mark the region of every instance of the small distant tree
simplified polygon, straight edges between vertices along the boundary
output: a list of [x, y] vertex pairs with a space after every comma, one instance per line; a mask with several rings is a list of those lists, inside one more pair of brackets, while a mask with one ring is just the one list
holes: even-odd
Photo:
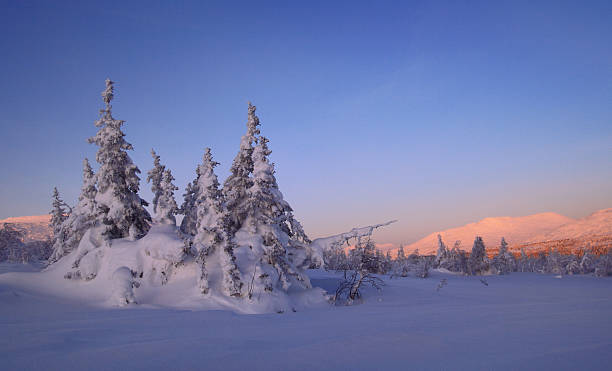
[[370, 286], [380, 290], [384, 284], [382, 280], [374, 275], [378, 269], [379, 263], [376, 255], [374, 242], [369, 239], [364, 243], [359, 239], [354, 249], [350, 251], [349, 264], [348, 269], [344, 270], [344, 275], [332, 300], [337, 304], [343, 303], [347, 305], [354, 303], [354, 301], [361, 298], [361, 290], [364, 285]]
[[443, 261], [448, 260], [449, 256], [449, 252], [445, 244], [444, 243], [440, 234], [437, 235], [438, 243], [438, 248], [435, 260], [435, 264], [433, 264], [437, 267], [440, 267]]
[[473, 247], [467, 263], [468, 274], [473, 275], [480, 275], [487, 272], [489, 269], [489, 263], [488, 259], [486, 255], [486, 249], [483, 241], [481, 237], [477, 236], [475, 239]]
[[595, 276], [600, 277], [606, 277], [612, 275], [612, 249], [608, 249], [607, 253], [602, 255], [597, 259], [597, 263], [595, 267]]
[[596, 266], [597, 260], [595, 256], [591, 252], [587, 251], [588, 252], [585, 252], [581, 259], [579, 264], [580, 264], [581, 271], [583, 274], [587, 274], [594, 273]]
[[502, 237], [498, 254], [493, 258], [491, 262], [491, 266], [493, 273], [498, 274], [507, 274], [515, 270], [516, 266], [516, 261], [514, 257], [508, 250], [508, 245], [504, 238]]
[[555, 249], [554, 251], [550, 251], [546, 257], [546, 261], [545, 270], [546, 273], [559, 274], [564, 274], [564, 267], [562, 258], [558, 250]]
[[526, 253], [525, 252], [524, 248], [521, 248], [521, 255], [517, 263], [517, 270], [520, 272], [530, 272], [532, 271], [530, 265], [530, 260]]

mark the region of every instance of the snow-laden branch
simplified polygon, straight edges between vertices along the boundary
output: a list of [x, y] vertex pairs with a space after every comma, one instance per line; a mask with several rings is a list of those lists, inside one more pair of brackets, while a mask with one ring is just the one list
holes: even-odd
[[313, 240], [310, 247], [322, 256], [323, 252], [340, 246], [354, 238], [357, 239], [371, 236], [374, 230], [381, 227], [387, 226], [393, 223], [397, 222], [397, 220], [393, 220], [388, 222], [380, 224], [352, 229], [351, 231], [344, 233], [327, 237], [320, 238]]

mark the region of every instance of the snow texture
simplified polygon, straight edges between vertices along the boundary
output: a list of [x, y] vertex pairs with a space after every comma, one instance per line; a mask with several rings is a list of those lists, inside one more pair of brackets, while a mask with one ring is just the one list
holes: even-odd
[[[611, 322], [608, 315], [612, 310], [611, 281], [590, 276], [567, 276], [557, 280], [554, 275], [526, 273], [487, 277], [488, 286], [483, 285], [478, 277], [450, 275], [433, 271], [427, 279], [386, 279], [383, 290], [364, 289], [362, 305], [334, 307], [326, 304], [283, 314], [237, 315], [231, 311], [193, 309], [219, 309], [223, 306], [204, 301], [199, 293], [192, 290], [193, 276], [185, 277], [189, 267], [184, 267], [161, 291], [146, 283], [134, 290], [137, 302], [148, 303], [117, 310], [99, 306], [96, 299], [101, 293], [96, 286], [102, 283], [65, 281], [60, 287], [43, 279], [58, 273], [0, 273], [0, 358], [3, 369], [88, 370], [126, 369], [287, 370], [361, 370], [384, 369], [447, 370], [607, 370], [612, 360]], [[338, 274], [320, 271], [309, 271], [311, 282], [332, 292], [341, 278]], [[443, 279], [446, 283], [440, 290], [435, 290]], [[232, 300], [225, 298], [224, 305], [231, 306]], [[0, 265], [1, 272], [13, 267]], [[308, 298], [304, 296], [302, 302], [308, 304]]]

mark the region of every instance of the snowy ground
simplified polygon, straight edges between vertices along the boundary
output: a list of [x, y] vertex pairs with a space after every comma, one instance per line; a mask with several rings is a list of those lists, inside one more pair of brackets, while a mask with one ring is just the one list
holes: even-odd
[[[3, 266], [0, 275], [0, 369], [58, 369], [204, 369], [208, 370], [397, 369], [583, 369], [609, 369], [612, 357], [612, 280], [583, 276], [557, 278], [553, 276], [517, 273], [507, 276], [487, 276], [488, 287], [476, 277], [465, 277], [435, 272], [429, 279], [405, 278], [388, 280], [383, 292], [367, 291], [364, 304], [350, 307], [320, 307], [293, 313], [244, 315], [226, 311], [198, 311], [130, 306], [119, 308], [92, 307], [83, 302], [45, 295], [24, 284], [33, 273], [5, 273], [16, 268]], [[339, 275], [318, 271], [309, 271], [313, 284], [333, 292]], [[437, 292], [436, 287], [443, 277], [449, 283]]]

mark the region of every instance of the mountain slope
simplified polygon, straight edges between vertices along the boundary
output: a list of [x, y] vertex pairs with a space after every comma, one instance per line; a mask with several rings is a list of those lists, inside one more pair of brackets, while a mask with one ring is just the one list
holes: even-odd
[[47, 215], [12, 217], [0, 220], [0, 225], [6, 223], [14, 224], [25, 232], [24, 241], [25, 243], [35, 241], [40, 241], [45, 240], [51, 237], [52, 232], [49, 226], [50, 219], [50, 215]]
[[552, 231], [538, 235], [533, 238], [533, 241], [543, 241], [567, 239], [581, 239], [590, 238], [598, 236], [607, 236], [612, 235], [612, 208], [611, 208], [598, 211], [584, 218], [569, 222]]
[[438, 247], [437, 236], [439, 233], [446, 244], [450, 249], [457, 240], [461, 240], [461, 248], [470, 252], [475, 236], [481, 236], [487, 247], [494, 247], [498, 245], [503, 236], [509, 244], [520, 244], [533, 241], [536, 236], [547, 234], [557, 230], [560, 226], [571, 224], [574, 220], [565, 216], [555, 213], [549, 212], [520, 217], [494, 217], [486, 218], [478, 222], [468, 224], [464, 226], [433, 233], [418, 241], [404, 248], [408, 252], [418, 248], [421, 254], [430, 254], [435, 253]]

